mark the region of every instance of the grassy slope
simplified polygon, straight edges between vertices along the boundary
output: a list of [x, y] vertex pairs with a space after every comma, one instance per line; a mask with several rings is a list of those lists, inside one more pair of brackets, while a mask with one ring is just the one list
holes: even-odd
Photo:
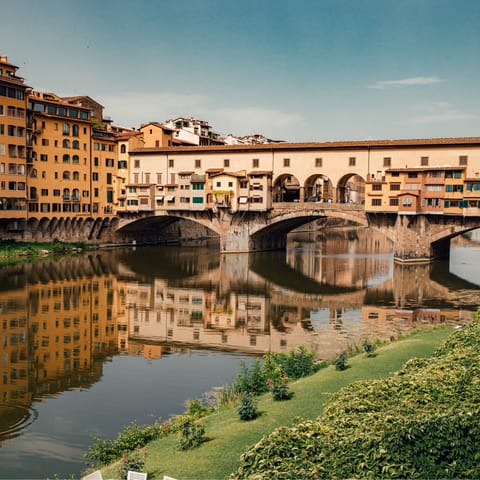
[[[419, 332], [406, 339], [388, 345], [379, 349], [376, 356], [371, 359], [362, 354], [348, 360], [349, 368], [342, 372], [337, 371], [331, 366], [310, 377], [295, 382], [290, 385], [295, 397], [285, 402], [272, 402], [270, 394], [260, 397], [258, 406], [263, 415], [251, 422], [240, 422], [236, 409], [228, 409], [204, 419], [208, 441], [197, 449], [181, 452], [177, 450], [178, 440], [175, 435], [151, 443], [148, 447], [146, 468], [149, 480], [162, 479], [164, 474], [179, 479], [223, 479], [237, 468], [240, 455], [251, 445], [257, 442], [262, 436], [271, 432], [278, 426], [290, 426], [295, 417], [313, 419], [320, 415], [330, 393], [334, 392], [354, 381], [385, 377], [397, 370], [410, 358], [429, 356], [441, 342], [447, 338], [451, 331], [447, 328], [439, 328], [424, 332]], [[104, 469], [104, 478], [115, 478], [115, 468]]]

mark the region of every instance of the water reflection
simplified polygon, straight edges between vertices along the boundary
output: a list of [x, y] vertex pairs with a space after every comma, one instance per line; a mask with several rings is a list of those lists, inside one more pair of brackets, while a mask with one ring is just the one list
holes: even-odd
[[329, 358], [357, 337], [386, 338], [419, 326], [443, 323], [452, 324], [468, 322], [478, 302], [478, 287], [451, 274], [443, 263], [407, 266], [393, 264], [390, 245], [384, 238], [372, 232], [339, 230], [329, 234], [293, 235], [287, 252], [221, 255], [211, 250], [163, 248], [120, 249], [82, 256], [48, 260], [3, 269], [0, 284], [1, 361], [0, 366], [0, 440], [13, 438], [35, 419], [35, 402], [74, 389], [88, 389], [102, 380], [106, 362], [118, 354], [155, 360], [171, 353], [202, 349], [240, 352], [256, 356], [266, 351], [287, 351], [295, 345], [304, 345], [317, 352], [319, 358]]

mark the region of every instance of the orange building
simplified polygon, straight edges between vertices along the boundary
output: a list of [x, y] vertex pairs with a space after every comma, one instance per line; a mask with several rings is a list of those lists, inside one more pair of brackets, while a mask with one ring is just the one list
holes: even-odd
[[90, 216], [92, 212], [90, 186], [90, 146], [91, 128], [90, 111], [86, 108], [69, 103], [52, 93], [33, 92], [29, 95], [28, 108], [31, 133], [32, 157], [28, 167], [28, 218], [44, 218], [78, 216]]
[[23, 78], [16, 75], [18, 67], [9, 63], [7, 56], [0, 56], [0, 212], [2, 219], [25, 219], [27, 195], [26, 187], [27, 159], [27, 91], [29, 87], [24, 83]]
[[379, 179], [369, 179], [366, 183], [366, 210], [370, 212], [397, 212], [403, 214], [421, 214], [479, 215], [480, 209], [480, 178], [467, 178], [465, 166], [454, 166], [434, 167], [426, 167], [387, 169], [384, 176]]

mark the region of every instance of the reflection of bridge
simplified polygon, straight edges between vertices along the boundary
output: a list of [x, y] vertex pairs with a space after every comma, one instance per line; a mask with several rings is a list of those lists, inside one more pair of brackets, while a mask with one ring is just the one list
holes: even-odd
[[287, 235], [291, 230], [317, 219], [340, 219], [345, 222], [374, 228], [379, 231], [394, 243], [394, 257], [400, 261], [419, 261], [439, 257], [448, 257], [451, 237], [480, 227], [480, 218], [426, 214], [409, 216], [405, 215], [367, 213], [361, 205], [338, 203], [299, 202], [297, 203], [274, 203], [272, 208], [264, 212], [244, 211], [232, 212], [221, 210], [214, 213], [209, 211], [171, 210], [157, 210], [140, 214], [132, 214], [127, 218], [120, 219], [116, 229], [125, 234], [149, 228], [154, 230], [181, 220], [187, 220], [201, 225], [212, 232], [219, 239], [221, 251], [226, 253], [265, 250], [282, 249], [286, 247]]

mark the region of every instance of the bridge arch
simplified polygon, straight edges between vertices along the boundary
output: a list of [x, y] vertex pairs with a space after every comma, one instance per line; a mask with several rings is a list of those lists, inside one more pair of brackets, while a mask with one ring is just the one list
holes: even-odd
[[326, 175], [321, 173], [317, 173], [308, 177], [305, 181], [304, 188], [304, 201], [325, 202], [333, 202], [334, 198], [334, 189], [333, 184], [330, 178]]
[[250, 227], [250, 241], [249, 250], [282, 249], [286, 247], [288, 233], [298, 227], [317, 219], [322, 219], [332, 218], [339, 219], [362, 226], [368, 226], [368, 222], [364, 213], [361, 209], [356, 210], [349, 205], [333, 205], [326, 208], [319, 205], [319, 208], [303, 207], [300, 204], [297, 209], [280, 212], [270, 217], [267, 223], [256, 223]]
[[221, 235], [221, 229], [219, 225], [218, 218], [210, 212], [188, 212], [184, 211], [177, 213], [173, 211], [165, 211], [139, 217], [129, 218], [122, 218], [112, 226], [113, 230], [124, 239], [127, 241], [140, 240], [144, 243], [146, 242], [159, 243], [174, 243], [179, 241], [204, 240], [218, 239]]
[[365, 179], [356, 173], [349, 173], [340, 178], [337, 185], [337, 196], [336, 201], [340, 203], [350, 203], [363, 205], [365, 202]]
[[285, 173], [280, 175], [274, 180], [273, 185], [273, 202], [291, 202], [300, 201], [301, 193], [301, 186], [299, 181], [295, 175], [289, 173]]

